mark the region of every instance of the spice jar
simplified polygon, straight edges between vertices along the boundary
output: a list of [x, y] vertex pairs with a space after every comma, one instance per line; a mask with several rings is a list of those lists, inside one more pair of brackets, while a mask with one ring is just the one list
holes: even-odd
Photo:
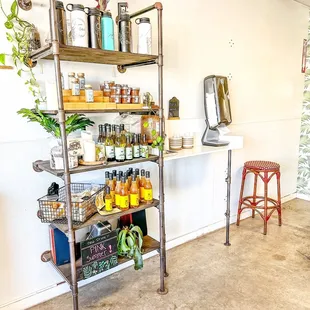
[[72, 96], [79, 96], [80, 94], [80, 87], [79, 80], [78, 78], [74, 78], [72, 81]]
[[85, 89], [85, 74], [83, 73], [78, 73], [77, 75], [79, 79], [80, 89], [82, 89], [80, 90]]
[[131, 96], [131, 103], [135, 104], [139, 104], [140, 102], [140, 96]]
[[131, 92], [132, 88], [130, 87], [128, 87], [127, 95], [130, 96], [131, 94]]
[[130, 95], [133, 96], [139, 96], [140, 94], [140, 88], [136, 87], [132, 88], [131, 87], [131, 91]]
[[104, 89], [103, 90], [103, 96], [106, 97], [110, 97], [111, 95], [111, 90], [106, 88]]
[[122, 86], [121, 91], [121, 95], [123, 96], [128, 95], [128, 87], [126, 86]]
[[109, 89], [111, 89], [111, 96], [116, 95], [116, 89], [118, 89], [114, 86], [113, 86]]
[[91, 85], [85, 85], [85, 96], [86, 102], [90, 103], [94, 102], [94, 93]]
[[116, 96], [114, 93], [112, 96], [111, 94], [110, 101], [111, 103], [115, 103], [115, 100]]
[[121, 96], [119, 95], [115, 95], [115, 102], [116, 104], [120, 104], [121, 102]]
[[126, 95], [122, 95], [121, 98], [121, 103], [124, 104], [130, 103], [130, 96]]
[[72, 83], [75, 78], [75, 74], [74, 72], [70, 72], [69, 74], [68, 72], [68, 88], [71, 89], [72, 89]]
[[110, 90], [111, 88], [111, 87], [115, 86], [115, 81], [109, 81], [108, 83]]

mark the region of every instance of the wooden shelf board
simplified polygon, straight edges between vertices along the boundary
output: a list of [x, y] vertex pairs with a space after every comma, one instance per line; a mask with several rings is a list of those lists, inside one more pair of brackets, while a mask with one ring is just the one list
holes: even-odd
[[[99, 222], [108, 221], [119, 218], [122, 216], [138, 212], [149, 208], [156, 207], [159, 205], [159, 200], [154, 199], [153, 203], [151, 204], [147, 204], [143, 203], [137, 208], [132, 208], [128, 210], [103, 216], [98, 213], [97, 213], [84, 223], [80, 225], [74, 225], [72, 229], [77, 230], [85, 227], [90, 226]], [[54, 226], [66, 234], [68, 233], [68, 226], [69, 225], [65, 224], [52, 223]]]
[[[157, 112], [159, 109], [158, 105], [151, 108], [153, 109], [104, 109], [84, 110], [66, 110], [64, 111], [68, 114], [79, 113], [125, 113], [144, 113]], [[41, 110], [42, 113], [50, 115], [56, 115], [58, 114], [58, 110]]]
[[[140, 158], [122, 162], [109, 162], [105, 165], [89, 166], [84, 166], [80, 165], [76, 168], [72, 169], [70, 169], [70, 174], [75, 174], [88, 172], [97, 170], [108, 169], [116, 167], [124, 166], [129, 165], [145, 162], [154, 162], [158, 160], [160, 156], [150, 155], [149, 154], [149, 158]], [[48, 160], [46, 161], [38, 161], [33, 163], [33, 166], [42, 170], [50, 173], [58, 177], [62, 177], [64, 173], [64, 170], [54, 170], [50, 168], [50, 161]]]
[[[54, 263], [51, 258], [51, 254], [50, 252], [46, 252], [43, 256], [43, 257], [46, 262], [50, 262], [60, 275], [64, 278], [66, 282], [70, 284], [71, 282], [71, 270], [70, 263], [65, 265], [57, 266]], [[159, 249], [159, 242], [149, 236], [145, 236], [143, 239], [143, 250], [144, 250], [143, 254], [146, 254]], [[77, 280], [79, 281], [83, 280], [82, 269], [82, 263], [81, 258], [76, 262], [77, 276]], [[126, 258], [122, 257], [118, 257], [118, 265], [120, 265], [127, 262], [131, 260], [131, 259]]]
[[[60, 45], [60, 60], [65, 61], [92, 63], [114, 65], [130, 65], [148, 62], [155, 62], [159, 56], [155, 55], [150, 55], [131, 53], [98, 49]], [[40, 59], [44, 59], [53, 60], [53, 57], [51, 43], [37, 50], [32, 53], [31, 57], [34, 62]]]

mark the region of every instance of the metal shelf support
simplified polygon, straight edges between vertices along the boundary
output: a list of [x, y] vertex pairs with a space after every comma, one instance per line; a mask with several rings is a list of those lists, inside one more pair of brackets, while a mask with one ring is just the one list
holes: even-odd
[[231, 190], [231, 174], [232, 154], [232, 150], [228, 150], [228, 156], [227, 175], [226, 180], [225, 180], [227, 184], [227, 199], [226, 204], [227, 202], [226, 209], [226, 214], [225, 212], [226, 220], [226, 241], [224, 244], [225, 246], [229, 246], [231, 245], [230, 240], [230, 210]]

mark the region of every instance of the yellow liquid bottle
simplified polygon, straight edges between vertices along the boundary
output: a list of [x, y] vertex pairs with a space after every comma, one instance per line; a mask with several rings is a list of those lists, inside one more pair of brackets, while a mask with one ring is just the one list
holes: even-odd
[[126, 183], [125, 178], [126, 177], [122, 177], [121, 180], [120, 201], [120, 210], [128, 210], [129, 208], [129, 199], [127, 187], [125, 181]]
[[140, 190], [140, 201], [142, 202], [146, 201], [144, 199], [144, 188], [146, 180], [145, 175], [145, 171], [143, 168], [141, 171], [140, 188], [139, 186]]
[[113, 211], [113, 206], [112, 197], [110, 193], [110, 187], [108, 186], [106, 187], [105, 204], [105, 209], [108, 213], [109, 212]]
[[110, 193], [112, 198], [112, 202], [115, 207], [115, 188], [113, 179], [113, 175], [111, 172], [109, 175], [109, 180], [108, 185], [110, 188]]
[[130, 190], [130, 207], [133, 208], [138, 208], [139, 206], [139, 189], [136, 180], [136, 175], [134, 174], [132, 178], [132, 182]]
[[117, 174], [116, 178], [115, 195], [115, 204], [117, 208], [120, 208], [120, 197], [121, 183], [121, 179], [120, 174]]
[[144, 199], [146, 204], [150, 204], [153, 203], [153, 194], [152, 185], [150, 179], [150, 173], [148, 170], [146, 173], [146, 180], [144, 186]]

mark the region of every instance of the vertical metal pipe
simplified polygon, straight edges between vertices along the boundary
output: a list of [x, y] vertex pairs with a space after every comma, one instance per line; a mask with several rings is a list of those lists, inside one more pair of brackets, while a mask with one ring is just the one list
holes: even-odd
[[[159, 198], [160, 202], [159, 211], [160, 238], [160, 287], [158, 291], [159, 294], [166, 294], [165, 283], [164, 279], [166, 274], [166, 239], [165, 228], [164, 197], [164, 173], [163, 169], [164, 165], [163, 154], [163, 150], [160, 150], [159, 163]], [[163, 101], [163, 38], [162, 15], [162, 5], [158, 4], [157, 8], [158, 16], [158, 79], [159, 109], [160, 127], [159, 129], [161, 137], [164, 137], [164, 124]]]
[[228, 246], [232, 245], [230, 243], [230, 209], [231, 191], [231, 168], [232, 154], [232, 150], [228, 150], [228, 156], [227, 175], [226, 179], [227, 185], [227, 203], [225, 217], [226, 215], [226, 241], [223, 245]]
[[61, 74], [59, 51], [59, 42], [57, 39], [56, 30], [57, 32], [56, 9], [55, 0], [50, 0], [50, 23], [51, 27], [52, 49], [54, 57], [55, 74], [56, 78], [57, 93], [59, 114], [59, 120], [62, 144], [63, 153], [64, 169], [64, 180], [66, 191], [66, 209], [68, 224], [68, 236], [70, 252], [71, 268], [71, 286], [73, 302], [73, 306], [74, 310], [78, 310], [78, 296], [77, 275], [76, 271], [75, 250], [75, 237], [72, 222], [72, 215], [71, 192], [71, 181], [69, 169], [68, 150], [67, 145], [67, 141], [65, 120], [65, 116], [62, 91]]

